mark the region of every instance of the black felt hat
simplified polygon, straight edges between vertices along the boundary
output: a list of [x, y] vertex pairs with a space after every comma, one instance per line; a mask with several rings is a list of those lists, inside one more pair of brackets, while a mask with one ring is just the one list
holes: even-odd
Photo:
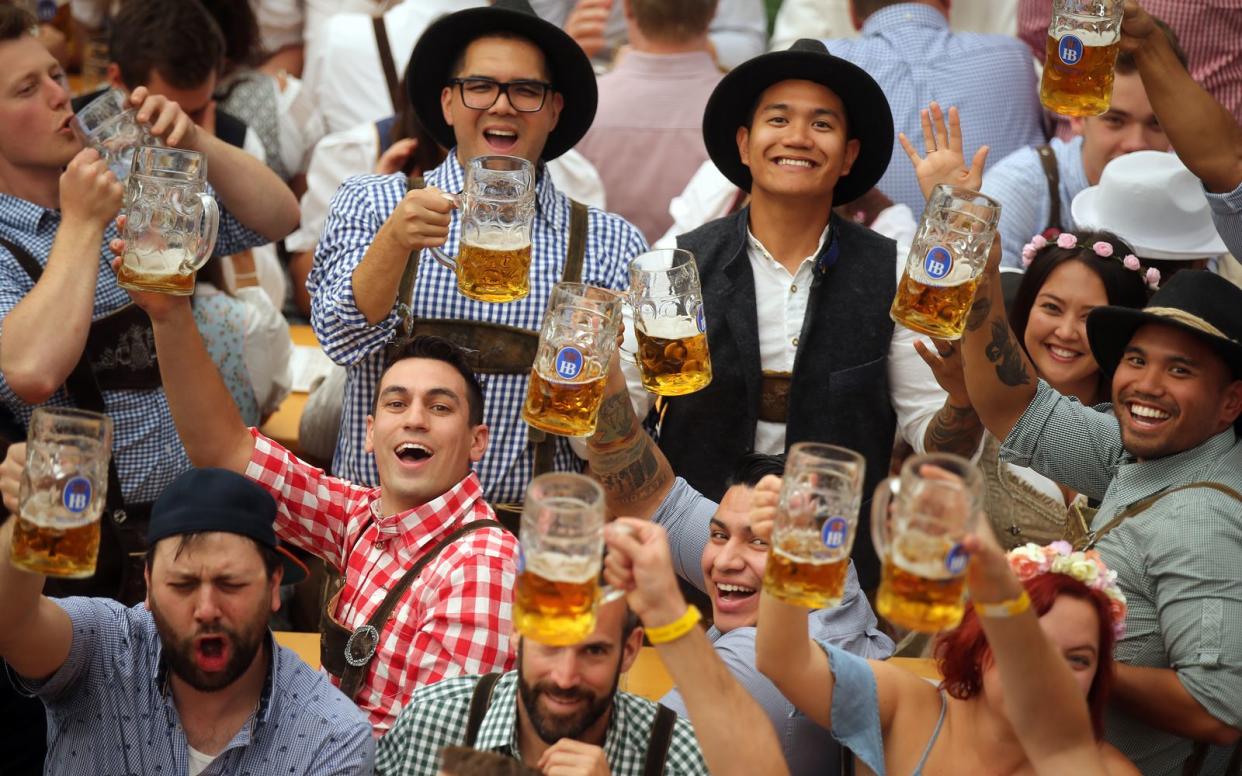
[[833, 191], [834, 204], [841, 204], [854, 200], [872, 188], [882, 177], [891, 159], [894, 140], [894, 128], [890, 106], [880, 86], [860, 67], [829, 53], [821, 41], [801, 38], [787, 50], [767, 53], [748, 60], [724, 76], [711, 95], [703, 118], [703, 133], [709, 156], [725, 176], [742, 190], [749, 191], [752, 183], [751, 170], [740, 160], [736, 137], [737, 129], [745, 124], [762, 92], [774, 84], [788, 80], [804, 80], [821, 84], [836, 94], [843, 102], [849, 137], [860, 139], [860, 152], [849, 173], [840, 179]]
[[1090, 312], [1087, 319], [1088, 340], [1094, 357], [1102, 370], [1110, 375], [1114, 372], [1135, 331], [1145, 324], [1154, 323], [1176, 327], [1195, 335], [1212, 347], [1229, 366], [1235, 379], [1242, 379], [1242, 288], [1207, 270], [1181, 270], [1154, 294], [1146, 306], [1140, 309], [1113, 306], [1099, 307]]
[[193, 468], [178, 476], [161, 494], [152, 507], [147, 536], [148, 546], [152, 547], [160, 540], [168, 537], [201, 532], [222, 532], [243, 535], [281, 554], [284, 569], [282, 585], [302, 581], [307, 575], [306, 566], [278, 545], [273, 525], [277, 511], [276, 502], [266, 489], [240, 474], [220, 468]]
[[427, 28], [415, 45], [408, 67], [407, 91], [411, 104], [423, 126], [441, 146], [451, 148], [457, 144], [453, 130], [444, 119], [441, 104], [441, 92], [452, 76], [451, 68], [466, 46], [472, 41], [491, 33], [506, 33], [526, 38], [544, 53], [554, 90], [564, 95], [564, 104], [556, 126], [549, 135], [542, 156], [544, 160], [554, 159], [572, 148], [590, 128], [596, 112], [598, 96], [595, 74], [589, 59], [578, 44], [560, 28], [538, 17], [527, 0], [497, 0], [493, 5], [461, 11], [441, 17]]

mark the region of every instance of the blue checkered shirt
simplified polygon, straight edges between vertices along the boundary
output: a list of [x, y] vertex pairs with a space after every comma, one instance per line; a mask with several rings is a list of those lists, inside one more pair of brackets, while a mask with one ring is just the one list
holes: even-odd
[[[129, 502], [152, 502], [175, 476], [190, 467], [190, 462], [178, 436], [162, 388], [153, 391], [103, 390], [106, 411], [114, 423], [113, 454], [125, 499]], [[44, 208], [14, 196], [0, 193], [0, 236], [25, 249], [45, 268], [61, 219], [61, 212]], [[118, 237], [115, 223], [108, 223], [100, 248], [92, 320], [97, 320], [130, 303], [128, 292], [118, 286], [110, 262], [109, 241]], [[7, 248], [0, 244], [0, 344], [4, 317], [33, 289], [34, 283]], [[221, 206], [216, 255], [229, 255], [268, 241], [243, 226]], [[35, 407], [21, 400], [0, 374], [0, 399], [25, 427]], [[74, 406], [63, 388], [57, 390], [42, 406]], [[147, 357], [154, 359], [154, 353], [132, 355], [136, 360]], [[56, 332], [48, 331], [47, 337], [56, 337]]]
[[[334, 474], [359, 484], [378, 485], [378, 473], [373, 456], [364, 450], [366, 419], [371, 410], [382, 367], [384, 347], [397, 333], [398, 316], [395, 309], [383, 320], [370, 326], [355, 304], [351, 278], [377, 232], [407, 192], [404, 175], [387, 176], [361, 176], [348, 179], [334, 195], [307, 286], [312, 298], [312, 325], [322, 347], [332, 359], [348, 368], [340, 431], [333, 463]], [[540, 174], [537, 186], [537, 211], [532, 232], [532, 264], [529, 296], [504, 305], [474, 301], [459, 293], [455, 274], [436, 262], [426, 250], [422, 253], [411, 305], [415, 317], [485, 321], [538, 331], [552, 287], [562, 276], [568, 243], [570, 200], [554, 188], [550, 175]], [[489, 427], [489, 449], [477, 469], [489, 502], [520, 502], [532, 472], [533, 456], [520, 413], [529, 382], [526, 375], [490, 375], [482, 378], [485, 395], [484, 421]], [[620, 217], [591, 208], [582, 281], [611, 289], [626, 289], [628, 262], [648, 247], [639, 231]], [[455, 193], [463, 188], [464, 172], [454, 152], [424, 177], [427, 186]], [[554, 468], [561, 470], [580, 470], [580, 462], [563, 438], [558, 441]], [[445, 252], [456, 255], [459, 235], [459, 214], [453, 210]]]
[[[858, 38], [825, 41], [831, 53], [857, 64], [869, 73], [883, 89], [892, 110], [895, 132], [904, 132], [917, 147], [922, 148], [922, 132], [919, 114], [933, 99], [946, 109], [957, 105], [966, 134], [964, 151], [968, 160], [980, 145], [990, 145], [993, 160], [1022, 147], [1043, 142], [1042, 117], [1031, 54], [1023, 43], [1010, 36], [953, 32], [942, 13], [924, 5], [907, 3], [882, 8], [868, 17]], [[896, 203], [908, 205], [914, 214], [921, 214], [925, 203], [911, 164], [899, 144], [895, 142], [889, 167], [877, 187]]]
[[1211, 209], [1213, 220], [1216, 228], [1230, 253], [1236, 258], [1242, 259], [1242, 182], [1233, 191], [1221, 194], [1209, 192], [1206, 193]]
[[[129, 608], [107, 599], [77, 597], [52, 600], [70, 616], [73, 628], [72, 644], [66, 662], [45, 680], [14, 678], [17, 687], [42, 699], [48, 716], [48, 750], [44, 776], [80, 776], [84, 774], [184, 774], [188, 772], [188, 742], [168, 683], [161, 642], [151, 612], [142, 604]], [[375, 747], [370, 724], [360, 710], [331, 684], [325, 674], [315, 671], [290, 650], [279, 646], [269, 636], [270, 661], [268, 676], [256, 710], [205, 770], [203, 776], [240, 776], [244, 774], [332, 774], [336, 776], [371, 775]]]
[[1002, 210], [998, 228], [1002, 242], [1002, 266], [1023, 269], [1021, 250], [1024, 245], [1051, 225], [1063, 229], [1075, 229], [1071, 212], [1071, 200], [1090, 185], [1082, 162], [1082, 137], [1078, 136], [1067, 142], [1055, 137], [1049, 143], [1058, 168], [1061, 225], [1050, 224], [1052, 201], [1038, 151], [1033, 147], [1021, 149], [1003, 158], [985, 173], [982, 191], [1001, 203]]

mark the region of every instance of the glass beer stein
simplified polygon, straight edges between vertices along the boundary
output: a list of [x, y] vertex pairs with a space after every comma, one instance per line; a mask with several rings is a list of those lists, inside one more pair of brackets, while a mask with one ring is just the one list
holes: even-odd
[[144, 146], [135, 152], [125, 194], [126, 223], [121, 234], [127, 245], [117, 274], [118, 285], [129, 289], [190, 296], [194, 289], [195, 273], [210, 257], [216, 241], [219, 216], [218, 206], [206, 187], [206, 157], [196, 152], [171, 148]]
[[1052, 17], [1046, 42], [1046, 58], [1040, 86], [1041, 103], [1051, 111], [1062, 115], [1080, 117], [1099, 115], [1107, 111], [1110, 105], [1114, 78], [1114, 68], [1119, 48], [1121, 23], [1123, 15], [1123, 0], [1053, 0]]
[[99, 152], [119, 181], [125, 181], [131, 170], [132, 158], [136, 150], [142, 145], [158, 145], [144, 126], [136, 120], [137, 111], [128, 105], [128, 98], [124, 91], [115, 88], [107, 90], [78, 111], [70, 121], [70, 127], [83, 144], [93, 148]]
[[678, 396], [696, 392], [711, 383], [712, 371], [705, 330], [706, 325], [699, 277], [693, 254], [681, 249], [647, 251], [629, 264], [630, 300], [634, 310], [634, 333], [637, 345], [636, 358], [644, 388], [657, 395]]
[[105, 502], [112, 437], [112, 421], [107, 416], [88, 411], [66, 408], [40, 407], [34, 410], [29, 426], [26, 467], [22, 475], [19, 495], [20, 505], [12, 536], [11, 561], [14, 566], [43, 575], [70, 578], [91, 577], [95, 572], [100, 539], [100, 519]]
[[893, 321], [914, 331], [945, 340], [959, 339], [964, 331], [966, 318], [996, 232], [1000, 214], [1000, 204], [987, 196], [969, 189], [941, 184], [936, 186], [928, 202], [911, 248], [890, 312]]
[[455, 259], [438, 248], [429, 249], [433, 258], [457, 274], [458, 290], [465, 296], [480, 301], [498, 303], [514, 301], [528, 296], [531, 258], [531, 235], [535, 209], [535, 170], [531, 162], [517, 157], [490, 155], [473, 158], [465, 170], [465, 184], [462, 193], [453, 198], [460, 210], [459, 252]]
[[535, 478], [527, 488], [520, 528], [520, 549], [513, 618], [516, 630], [524, 636], [545, 644], [563, 646], [579, 643], [594, 631], [598, 606], [623, 596], [622, 592], [599, 583], [604, 548], [605, 496], [599, 485], [586, 476], [574, 473], [548, 473]]
[[546, 432], [566, 436], [590, 436], [594, 431], [606, 381], [607, 367], [612, 356], [620, 326], [622, 297], [612, 291], [579, 283], [559, 283], [554, 288], [542, 326], [535, 361], [532, 367], [522, 417], [530, 425]]
[[865, 469], [865, 460], [855, 451], [826, 444], [800, 442], [790, 447], [763, 583], [763, 592], [787, 602], [813, 608], [835, 607], [842, 601], [849, 568], [850, 556], [856, 533]]
[[912, 630], [932, 633], [956, 626], [964, 613], [965, 573], [969, 558], [962, 545], [962, 539], [976, 527], [983, 505], [983, 479], [978, 469], [966, 459], [950, 454], [914, 455], [904, 463], [899, 477], [889, 477], [878, 485], [872, 505], [872, 528], [874, 543], [884, 565], [875, 610], [895, 625]]

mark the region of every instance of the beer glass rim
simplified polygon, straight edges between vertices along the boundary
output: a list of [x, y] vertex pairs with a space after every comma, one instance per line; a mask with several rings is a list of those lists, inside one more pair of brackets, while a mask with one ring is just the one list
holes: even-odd
[[558, 496], [538, 493], [538, 489], [554, 483], [582, 487], [590, 492], [592, 497], [587, 506], [603, 505], [605, 498], [605, 494], [602, 487], [592, 478], [577, 472], [547, 472], [533, 477], [526, 489], [526, 502], [540, 501]]
[[[498, 154], [482, 154], [471, 159], [468, 166], [472, 170], [479, 172], [506, 173], [533, 172], [535, 166], [530, 160], [517, 156]], [[510, 169], [501, 169], [497, 167], [489, 167], [490, 164], [505, 165], [510, 165]]]
[[113, 426], [113, 421], [108, 415], [94, 411], [71, 407], [63, 407], [41, 406], [33, 409], [30, 426], [32, 430], [37, 422], [44, 418], [52, 418], [61, 420], [100, 424], [110, 433]]
[[934, 452], [911, 455], [903, 462], [899, 476], [900, 480], [917, 479], [927, 479], [917, 472], [919, 468], [925, 465], [929, 465], [944, 469], [957, 476], [972, 490], [978, 490], [982, 487], [983, 477], [979, 469], [972, 461], [956, 454], [944, 452]]
[[[106, 90], [94, 99], [74, 112], [74, 122], [87, 134], [93, 134], [100, 124], [114, 117], [133, 109], [126, 105], [126, 94], [117, 88], [113, 87]], [[110, 109], [102, 119], [97, 117], [105, 107]]]
[[[1099, 18], [1120, 21], [1124, 13], [1124, 0], [1053, 0], [1052, 9], [1053, 14], [1060, 13], [1066, 13], [1085, 16], [1090, 15]], [[1108, 9], [1107, 13], [1100, 15], [1096, 9], [1102, 6]]]
[[[697, 271], [696, 259], [692, 251], [680, 248], [660, 248], [646, 251], [634, 257], [630, 262], [628, 268], [631, 273], [656, 274], [672, 273], [678, 271]], [[656, 261], [656, 257], [666, 259], [666, 265], [656, 267], [644, 266]]]
[[929, 201], [942, 197], [949, 197], [965, 201], [975, 207], [987, 207], [999, 211], [1002, 206], [999, 201], [980, 191], [957, 185], [940, 183], [936, 185]]
[[[187, 176], [189, 181], [200, 181], [206, 179], [207, 157], [200, 152], [187, 149], [144, 143], [134, 150], [131, 165], [131, 174], [143, 177], [163, 177], [168, 174]], [[159, 163], [161, 159], [172, 162]]]
[[786, 471], [790, 469], [792, 463], [805, 457], [805, 462], [811, 465], [836, 464], [842, 464], [855, 466], [860, 470], [865, 467], [865, 458], [855, 450], [841, 446], [818, 442], [797, 442], [790, 446], [786, 459]]

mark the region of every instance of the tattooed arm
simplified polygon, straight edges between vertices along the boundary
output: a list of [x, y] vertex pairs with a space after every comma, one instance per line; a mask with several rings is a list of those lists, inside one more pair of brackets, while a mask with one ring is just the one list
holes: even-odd
[[934, 347], [929, 348], [923, 340], [915, 340], [914, 349], [928, 366], [942, 389], [947, 393], [945, 403], [929, 423], [924, 435], [923, 448], [925, 452], [945, 452], [972, 458], [979, 447], [984, 428], [970, 401], [963, 373], [959, 343], [933, 339]]
[[594, 435], [587, 440], [587, 457], [590, 473], [605, 490], [609, 514], [650, 519], [673, 485], [674, 475], [667, 460], [652, 438], [644, 431], [634, 411], [618, 361], [613, 359]]

